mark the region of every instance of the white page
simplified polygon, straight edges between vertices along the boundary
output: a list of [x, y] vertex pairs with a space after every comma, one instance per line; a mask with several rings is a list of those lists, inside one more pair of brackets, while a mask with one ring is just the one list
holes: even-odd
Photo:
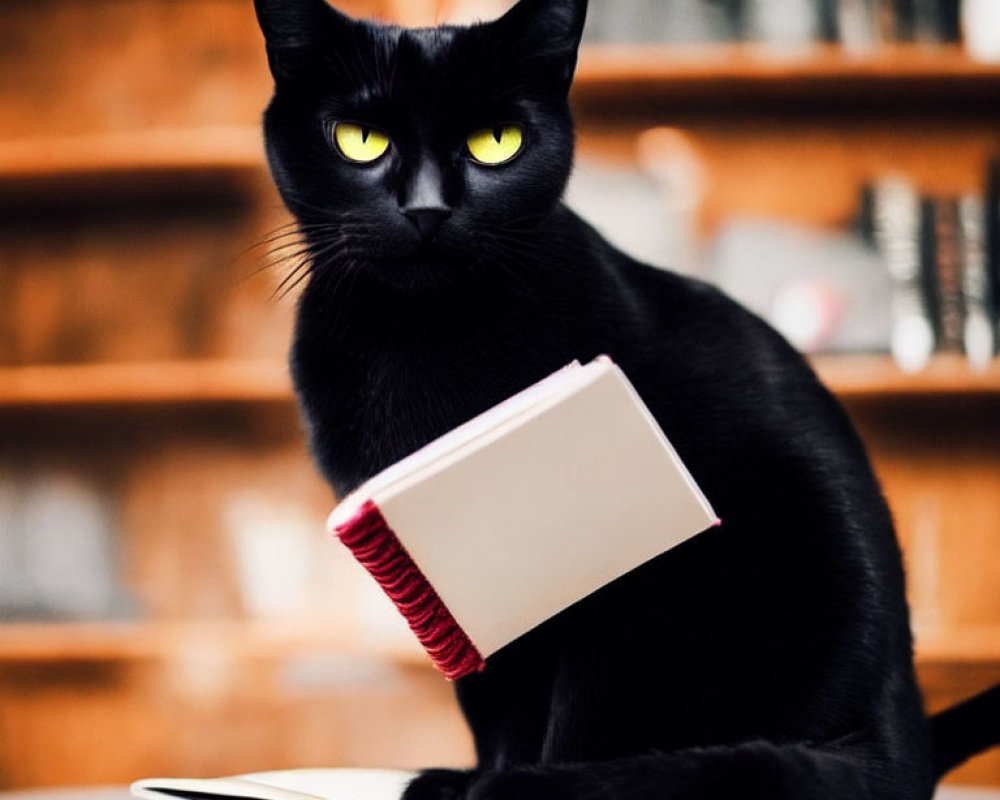
[[364, 800], [399, 800], [407, 784], [415, 777], [415, 773], [396, 770], [345, 769], [299, 769], [274, 771], [211, 779], [153, 778], [138, 781], [131, 785], [131, 793], [142, 800], [167, 800], [185, 792], [231, 797], [244, 797], [250, 800]]

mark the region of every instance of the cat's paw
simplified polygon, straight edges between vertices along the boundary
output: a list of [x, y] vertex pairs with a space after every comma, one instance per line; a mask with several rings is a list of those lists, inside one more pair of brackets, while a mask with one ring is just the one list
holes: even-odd
[[422, 772], [410, 782], [404, 792], [401, 800], [461, 800], [475, 774], [474, 772], [466, 770], [440, 769], [430, 769]]

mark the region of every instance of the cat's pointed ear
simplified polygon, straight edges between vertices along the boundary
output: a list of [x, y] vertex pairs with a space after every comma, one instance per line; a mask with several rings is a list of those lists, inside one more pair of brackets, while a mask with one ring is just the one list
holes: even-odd
[[587, 0], [521, 0], [495, 23], [504, 39], [514, 50], [515, 54], [527, 59], [553, 62], [554, 72], [549, 74], [559, 83], [561, 88], [568, 92], [576, 66], [577, 55], [586, 17]]
[[349, 35], [354, 23], [352, 19], [334, 9], [323, 0], [254, 0], [257, 18], [265, 39], [269, 65], [276, 82], [292, 79], [326, 49], [336, 45], [337, 41]]

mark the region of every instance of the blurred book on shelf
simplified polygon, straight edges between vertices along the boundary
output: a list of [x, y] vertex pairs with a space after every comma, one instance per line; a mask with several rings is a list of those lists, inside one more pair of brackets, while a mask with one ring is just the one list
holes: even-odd
[[986, 205], [984, 200], [974, 195], [963, 195], [958, 202], [959, 234], [961, 245], [960, 257], [963, 268], [961, 278], [961, 291], [964, 296], [964, 323], [962, 327], [962, 345], [972, 367], [976, 371], [983, 371], [989, 364], [997, 350], [995, 298], [990, 284], [989, 263], [985, 247]]
[[985, 291], [989, 298], [986, 306], [991, 312], [995, 334], [1000, 334], [1000, 154], [992, 159], [988, 169], [984, 214], [984, 237], [986, 272]]
[[10, 467], [0, 470], [0, 620], [92, 620], [128, 616], [131, 604], [118, 576], [118, 547], [111, 505], [101, 488], [80, 475], [59, 471], [44, 471], [20, 474]]
[[871, 212], [871, 220], [862, 223], [862, 230], [871, 230], [874, 243], [881, 255], [892, 284], [889, 311], [891, 322], [890, 351], [897, 365], [905, 372], [918, 372], [927, 365], [935, 346], [935, 310], [932, 304], [933, 294], [927, 290], [931, 282], [926, 261], [920, 255], [927, 249], [921, 245], [925, 230], [922, 225], [921, 202], [916, 190], [904, 176], [890, 176], [875, 182], [871, 189], [871, 204], [863, 203], [863, 212]]
[[927, 235], [921, 239], [926, 247], [920, 257], [926, 262], [927, 289], [933, 300], [927, 305], [935, 311], [932, 321], [938, 351], [962, 351], [965, 313], [965, 302], [961, 276], [963, 271], [957, 200], [951, 197], [930, 197], [922, 199], [921, 212], [926, 218]]
[[966, 48], [971, 57], [977, 60], [987, 62], [1000, 62], [1000, 4], [993, 0], [963, 0], [961, 8], [961, 28]]

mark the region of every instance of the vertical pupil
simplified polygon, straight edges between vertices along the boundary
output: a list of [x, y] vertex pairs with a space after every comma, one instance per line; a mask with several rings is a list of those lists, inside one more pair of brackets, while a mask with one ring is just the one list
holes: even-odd
[[502, 126], [498, 126], [493, 129], [493, 137], [498, 144], [502, 141], [503, 128]]
[[362, 127], [361, 130], [362, 143], [367, 143], [371, 130], [369, 127]]

